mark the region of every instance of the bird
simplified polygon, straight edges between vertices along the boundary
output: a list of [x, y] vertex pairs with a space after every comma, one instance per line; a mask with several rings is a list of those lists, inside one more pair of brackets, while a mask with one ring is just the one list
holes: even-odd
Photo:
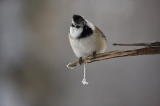
[[79, 64], [81, 64], [83, 63], [83, 59], [89, 56], [94, 57], [99, 53], [104, 53], [106, 51], [107, 47], [107, 41], [106, 37], [102, 31], [96, 26], [92, 23], [83, 17], [79, 15], [75, 14], [72, 16], [72, 20], [69, 33], [69, 41], [72, 49], [74, 53], [79, 60]]

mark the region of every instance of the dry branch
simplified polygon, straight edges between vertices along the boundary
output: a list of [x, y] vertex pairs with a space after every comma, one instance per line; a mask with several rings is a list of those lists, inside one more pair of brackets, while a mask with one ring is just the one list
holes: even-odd
[[[131, 56], [145, 55], [149, 55], [160, 54], [160, 42], [154, 42], [152, 43], [143, 43], [127, 44], [114, 44], [112, 45], [125, 46], [146, 46], [146, 47], [138, 49], [131, 50], [121, 51], [115, 51], [103, 53], [97, 54], [94, 58], [92, 57], [88, 57], [83, 60], [83, 63], [90, 63], [92, 62], [104, 60], [114, 58], [120, 57]], [[78, 64], [79, 66], [79, 61], [74, 61], [76, 62], [70, 63], [66, 66], [69, 68], [73, 68], [77, 66]]]
[[148, 47], [146, 46], [151, 47], [160, 47], [160, 42], [154, 42], [150, 43], [115, 43], [112, 45], [117, 46], [145, 46]]

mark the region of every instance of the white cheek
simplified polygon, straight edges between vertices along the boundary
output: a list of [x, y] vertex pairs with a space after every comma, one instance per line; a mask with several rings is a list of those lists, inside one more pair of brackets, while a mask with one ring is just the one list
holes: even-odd
[[79, 37], [82, 31], [82, 28], [76, 29], [78, 28], [70, 27], [70, 35], [74, 38], [75, 38]]

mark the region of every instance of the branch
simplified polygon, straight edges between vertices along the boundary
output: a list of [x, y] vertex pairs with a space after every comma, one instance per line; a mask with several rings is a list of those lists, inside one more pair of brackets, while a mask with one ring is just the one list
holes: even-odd
[[150, 43], [115, 43], [112, 45], [117, 46], [145, 46], [148, 47], [146, 46], [151, 47], [160, 47], [160, 42], [154, 42]]
[[[105, 60], [113, 58], [123, 57], [130, 56], [146, 55], [149, 55], [160, 54], [160, 42], [155, 42], [151, 43], [143, 43], [127, 44], [114, 44], [112, 45], [127, 46], [148, 46], [143, 48], [130, 50], [122, 51], [115, 51], [103, 53], [98, 54], [94, 57], [88, 57], [83, 60], [82, 64], [87, 63], [91, 63], [97, 61]], [[79, 61], [74, 61], [76, 62], [70, 63], [66, 66], [69, 68], [73, 68], [77, 66], [78, 64], [79, 66]]]

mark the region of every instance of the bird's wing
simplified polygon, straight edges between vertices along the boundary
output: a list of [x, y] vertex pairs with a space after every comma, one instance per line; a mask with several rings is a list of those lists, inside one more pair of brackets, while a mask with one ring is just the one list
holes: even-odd
[[95, 28], [96, 28], [97, 33], [101, 33], [98, 35], [100, 35], [107, 40], [106, 37], [102, 31], [96, 26]]

